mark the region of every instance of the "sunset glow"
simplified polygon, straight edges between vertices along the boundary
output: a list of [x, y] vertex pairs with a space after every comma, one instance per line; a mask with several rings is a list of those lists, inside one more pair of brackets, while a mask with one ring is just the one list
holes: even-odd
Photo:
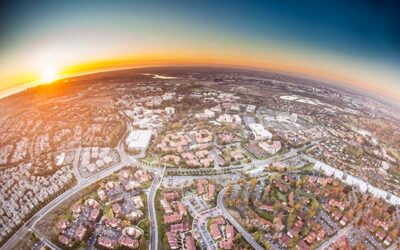
[[39, 0], [8, 0], [0, 6], [0, 250], [57, 249], [240, 250], [399, 249], [400, 221], [400, 27], [400, 0], [332, 1], [223, 0], [211, 1], [187, 0]]
[[[7, 28], [3, 30], [1, 36], [3, 40], [0, 47], [0, 92], [6, 92], [22, 84], [48, 82], [54, 80], [56, 70], [60, 78], [73, 75], [111, 69], [158, 65], [219, 65], [274, 70], [308, 77], [319, 78], [347, 86], [351, 86], [392, 98], [400, 100], [400, 87], [398, 81], [400, 74], [399, 52], [394, 45], [397, 39], [389, 22], [392, 7], [382, 6], [390, 11], [380, 18], [365, 18], [361, 13], [371, 13], [373, 7], [367, 5], [359, 6], [361, 14], [349, 13], [341, 13], [339, 19], [335, 10], [354, 9], [350, 6], [310, 3], [302, 5], [287, 6], [277, 3], [258, 4], [245, 6], [229, 2], [217, 4], [210, 6], [206, 3], [184, 3], [172, 1], [167, 4], [162, 2], [157, 5], [143, 2], [119, 1], [117, 5], [107, 1], [103, 2], [88, 1], [83, 4], [78, 1], [70, 1], [60, 4], [51, 1], [33, 6], [30, 10], [30, 22], [25, 22], [26, 16], [22, 7], [16, 4], [5, 14], [3, 23]], [[51, 59], [57, 63], [58, 69], [38, 67], [35, 60], [48, 52], [52, 53]], [[320, 12], [305, 14], [314, 5], [318, 5]], [[370, 30], [371, 35], [366, 36], [361, 33], [363, 29]], [[381, 34], [381, 30], [387, 30], [385, 37]], [[359, 31], [353, 27], [364, 27]], [[18, 23], [26, 23], [23, 27]], [[243, 14], [243, 18], [236, 18]]]
[[40, 82], [45, 83], [50, 83], [57, 79], [57, 71], [56, 67], [50, 65], [46, 67], [42, 70]]

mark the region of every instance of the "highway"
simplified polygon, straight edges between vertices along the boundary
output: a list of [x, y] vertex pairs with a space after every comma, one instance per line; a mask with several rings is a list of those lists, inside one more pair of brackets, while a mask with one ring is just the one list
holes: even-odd
[[236, 220], [229, 212], [225, 207], [224, 205], [223, 198], [226, 191], [226, 189], [224, 189], [219, 192], [217, 199], [217, 205], [218, 207], [224, 215], [225, 217], [236, 229], [247, 241], [254, 249], [259, 250], [263, 250], [264, 248], [260, 245], [257, 242], [239, 223]]

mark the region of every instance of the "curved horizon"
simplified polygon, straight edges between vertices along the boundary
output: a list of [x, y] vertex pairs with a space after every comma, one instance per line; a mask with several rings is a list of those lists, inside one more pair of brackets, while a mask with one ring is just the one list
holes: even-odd
[[[338, 82], [333, 79], [323, 78], [319, 78], [312, 75], [306, 75], [293, 72], [282, 71], [274, 69], [268, 68], [252, 67], [244, 65], [218, 64], [197, 64], [193, 63], [191, 64], [159, 64], [118, 66], [104, 68], [104, 67], [95, 68], [91, 70], [83, 71], [78, 73], [62, 74], [59, 78], [53, 82], [57, 82], [81, 76], [87, 76], [99, 73], [104, 73], [116, 71], [120, 71], [134, 69], [158, 68], [179, 67], [198, 67], [221, 68], [229, 69], [248, 70], [259, 72], [265, 72], [274, 73], [306, 79], [308, 79], [339, 88], [342, 88], [353, 91], [361, 91], [365, 94], [374, 96], [381, 101], [385, 99], [373, 92], [366, 90], [354, 88], [354, 86], [349, 86], [344, 82]], [[24, 91], [37, 86], [52, 84], [52, 83], [43, 83], [36, 81], [25, 83], [19, 85], [15, 87], [4, 91], [0, 91], [0, 100], [7, 97], [18, 94]], [[386, 100], [387, 103], [398, 103], [398, 101], [389, 96], [390, 100]]]
[[[19, 1], [7, 3], [1, 14], [0, 44], [0, 93], [9, 92], [28, 84], [39, 83], [43, 71], [50, 67], [56, 68], [60, 78], [73, 75], [90, 73], [94, 71], [154, 65], [221, 65], [269, 70], [298, 75], [341, 84], [400, 102], [400, 49], [398, 45], [400, 40], [396, 24], [398, 18], [394, 10], [398, 5], [387, 1], [377, 4], [367, 2], [363, 4], [340, 1], [333, 3], [321, 3], [317, 1], [308, 1], [303, 4], [277, 3], [273, 1], [256, 1], [250, 5], [223, 1], [216, 3], [182, 2], [176, 1], [147, 3], [127, 1], [88, 1], [44, 1], [34, 4]], [[354, 8], [359, 9], [357, 13], [352, 12]]]

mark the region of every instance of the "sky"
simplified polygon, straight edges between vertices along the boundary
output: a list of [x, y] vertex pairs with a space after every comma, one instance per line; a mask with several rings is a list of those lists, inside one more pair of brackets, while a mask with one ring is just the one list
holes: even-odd
[[307, 76], [369, 91], [378, 95], [400, 101], [400, 16], [397, 12], [400, 8], [400, 2], [379, 0], [349, 1], [297, 1], [293, 0], [279, 1], [274, 0], [254, 1], [189, 1], [105, 1], [73, 0], [63, 1], [17, 0], [0, 3], [0, 92], [9, 93], [29, 83], [40, 83], [48, 70], [56, 71], [60, 77], [102, 70], [140, 66], [163, 65], [224, 65], [265, 69]]

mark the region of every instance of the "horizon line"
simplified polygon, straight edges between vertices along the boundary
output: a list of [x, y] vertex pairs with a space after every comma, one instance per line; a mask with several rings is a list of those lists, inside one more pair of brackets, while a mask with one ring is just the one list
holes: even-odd
[[390, 103], [395, 102], [396, 105], [400, 105], [400, 100], [394, 97], [388, 96], [383, 97], [369, 90], [365, 89], [356, 88], [348, 82], [340, 80], [335, 80], [327, 78], [304, 74], [296, 72], [269, 68], [268, 67], [232, 64], [204, 63], [189, 63], [165, 64], [161, 63], [159, 64], [140, 65], [136, 66], [132, 65], [128, 66], [121, 66], [99, 67], [96, 69], [84, 71], [76, 73], [68, 73], [62, 74], [60, 78], [50, 83], [44, 83], [37, 80], [28, 82], [21, 83], [13, 88], [6, 90], [0, 92], [0, 101], [7, 98], [21, 93], [31, 88], [53, 84], [64, 80], [82, 76], [87, 76], [102, 73], [135, 69], [155, 68], [160, 67], [160, 68], [175, 67], [199, 67], [220, 68], [244, 70], [259, 72], [263, 72], [274, 73], [316, 81], [330, 87], [335, 87], [344, 90], [357, 92], [359, 94], [369, 95], [387, 103], [388, 100], [383, 100], [388, 97]]

